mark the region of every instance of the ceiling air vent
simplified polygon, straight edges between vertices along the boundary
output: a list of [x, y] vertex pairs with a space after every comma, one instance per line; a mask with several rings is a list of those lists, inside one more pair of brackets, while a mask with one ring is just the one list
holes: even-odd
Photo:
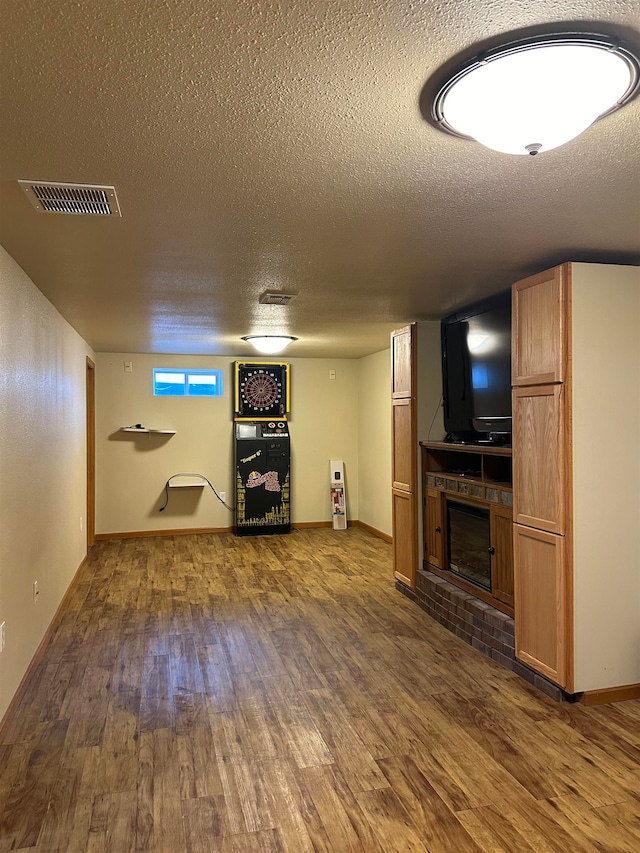
[[115, 189], [113, 186], [89, 185], [54, 182], [17, 180], [33, 207], [40, 213], [58, 213], [63, 214], [121, 216]]
[[259, 301], [261, 304], [288, 305], [294, 298], [295, 294], [288, 294], [276, 291], [267, 291], [260, 296]]

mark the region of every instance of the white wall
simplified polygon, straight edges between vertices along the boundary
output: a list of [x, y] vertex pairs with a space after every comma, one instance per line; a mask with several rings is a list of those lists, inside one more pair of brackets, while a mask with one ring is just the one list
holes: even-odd
[[[224, 528], [233, 526], [233, 515], [216, 500], [210, 490], [172, 490], [168, 509], [159, 514], [165, 480], [172, 474], [185, 471], [202, 473], [209, 478], [218, 491], [226, 491], [228, 503], [233, 503], [233, 406], [232, 357], [179, 356], [101, 353], [96, 358], [97, 412], [96, 437], [97, 471], [97, 533], [103, 533], [200, 528]], [[291, 365], [292, 517], [293, 523], [330, 521], [329, 480], [329, 458], [343, 458], [345, 465], [349, 518], [358, 518], [358, 361], [346, 359], [305, 359], [285, 358]], [[224, 396], [220, 398], [184, 398], [154, 397], [152, 393], [152, 367], [222, 368], [224, 377]], [[118, 432], [120, 426], [135, 424], [178, 431], [175, 436], [167, 438]], [[124, 373], [124, 361], [132, 361], [133, 372]], [[336, 380], [329, 379], [329, 370], [336, 370]]]
[[573, 441], [574, 482], [573, 487], [576, 691], [640, 683], [640, 267], [636, 267], [572, 263]]
[[358, 360], [358, 450], [359, 482], [359, 520], [388, 535], [392, 534], [391, 473], [391, 353], [389, 349]]
[[[80, 516], [86, 516], [85, 372], [87, 355], [93, 355], [89, 347], [58, 313], [4, 249], [0, 248], [0, 499], [0, 622], [6, 621], [6, 648], [0, 655], [0, 714], [2, 718], [73, 576], [86, 553], [86, 534], [80, 532]], [[32, 585], [37, 579], [41, 593], [37, 605], [33, 604]]]

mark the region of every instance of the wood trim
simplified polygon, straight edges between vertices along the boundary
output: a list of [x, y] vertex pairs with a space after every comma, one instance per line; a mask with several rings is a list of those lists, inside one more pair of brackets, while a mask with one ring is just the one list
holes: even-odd
[[91, 358], [87, 356], [86, 361], [86, 487], [87, 491], [86, 498], [86, 538], [87, 550], [94, 544], [95, 538], [96, 475], [95, 444], [95, 364]]
[[39, 644], [15, 693], [9, 704], [5, 713], [0, 721], [0, 744], [4, 741], [6, 731], [24, 696], [36, 669], [41, 661], [48, 645], [57, 630], [64, 609], [71, 594], [72, 590], [88, 560], [86, 555], [79, 565], [65, 592], [55, 613]]
[[[193, 535], [211, 533], [233, 533], [233, 527], [220, 527], [218, 528], [191, 528], [120, 532], [96, 534], [96, 540], [102, 541], [133, 538], [160, 537], [183, 535]], [[290, 525], [294, 529], [332, 528], [332, 521], [315, 521], [311, 522], [295, 522]], [[348, 524], [362, 527], [371, 533], [391, 543], [392, 537], [358, 520], [348, 520]]]
[[172, 529], [137, 531], [132, 531], [96, 534], [96, 541], [151, 537], [159, 537], [213, 533], [228, 533], [233, 532], [233, 527], [221, 527], [219, 528], [194, 528]]
[[497, 456], [511, 457], [513, 452], [511, 447], [496, 446], [494, 447], [487, 445], [474, 445], [468, 444], [464, 445], [451, 442], [436, 442], [420, 441], [419, 444], [422, 448], [430, 449], [452, 451], [463, 453], [468, 453]]
[[[113, 539], [137, 539], [154, 536], [189, 536], [201, 533], [233, 533], [233, 527], [185, 527], [172, 530], [128, 530], [121, 533], [96, 533], [96, 539], [104, 542]], [[351, 527], [359, 527], [386, 542], [393, 542], [393, 536], [354, 518], [347, 521]], [[333, 527], [333, 521], [294, 521], [290, 526], [295, 530], [309, 530], [324, 527]]]
[[580, 695], [579, 702], [586, 706], [593, 706], [611, 703], [621, 701], [640, 699], [640, 684], [633, 684], [618, 687], [606, 688], [584, 692]]
[[376, 537], [381, 539], [391, 544], [393, 543], [393, 536], [375, 528], [362, 521], [353, 520], [348, 523], [352, 526], [359, 527]]

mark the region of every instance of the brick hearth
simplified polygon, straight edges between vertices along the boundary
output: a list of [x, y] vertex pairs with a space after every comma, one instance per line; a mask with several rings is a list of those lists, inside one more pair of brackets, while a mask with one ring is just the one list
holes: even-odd
[[418, 570], [415, 592], [396, 581], [396, 588], [412, 599], [434, 619], [461, 639], [495, 662], [512, 671], [556, 701], [562, 701], [567, 698], [561, 689], [515, 659], [514, 622], [512, 618], [429, 571]]

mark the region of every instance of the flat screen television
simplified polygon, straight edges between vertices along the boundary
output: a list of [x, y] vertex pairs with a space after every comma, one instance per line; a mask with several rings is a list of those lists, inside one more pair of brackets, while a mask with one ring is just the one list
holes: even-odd
[[442, 319], [441, 327], [444, 419], [447, 441], [479, 444], [490, 443], [510, 444], [511, 438], [511, 292], [508, 290], [464, 308]]

